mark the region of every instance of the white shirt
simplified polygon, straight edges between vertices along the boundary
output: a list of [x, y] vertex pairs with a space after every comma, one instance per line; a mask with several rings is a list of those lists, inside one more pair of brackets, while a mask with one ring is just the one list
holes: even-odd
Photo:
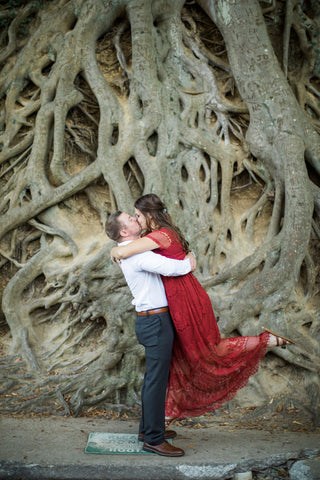
[[[136, 311], [143, 311], [162, 307], [168, 305], [163, 284], [160, 275], [169, 276], [174, 276], [185, 275], [191, 271], [191, 265], [189, 259], [181, 260], [170, 259], [150, 251], [137, 254], [121, 260], [121, 268], [132, 294], [134, 298], [132, 302], [135, 307]], [[127, 241], [117, 244], [121, 246], [130, 243], [130, 241]]]

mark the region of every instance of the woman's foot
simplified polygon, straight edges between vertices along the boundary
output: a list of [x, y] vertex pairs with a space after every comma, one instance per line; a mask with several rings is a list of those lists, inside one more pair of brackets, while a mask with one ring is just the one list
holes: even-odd
[[295, 344], [295, 342], [285, 337], [275, 333], [267, 328], [263, 327], [264, 330], [269, 333], [268, 347], [272, 347], [281, 346], [281, 348], [286, 348], [286, 345], [293, 344]]
[[165, 427], [167, 430], [169, 426], [174, 422], [175, 418], [169, 417], [165, 417]]

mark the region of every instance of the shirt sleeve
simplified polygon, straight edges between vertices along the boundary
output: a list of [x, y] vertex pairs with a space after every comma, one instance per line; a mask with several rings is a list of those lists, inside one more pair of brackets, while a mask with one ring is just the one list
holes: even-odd
[[146, 271], [159, 274], [165, 276], [174, 276], [185, 275], [191, 271], [191, 265], [189, 259], [180, 260], [172, 259], [163, 256], [150, 251], [138, 254], [140, 258], [138, 262], [140, 269]]

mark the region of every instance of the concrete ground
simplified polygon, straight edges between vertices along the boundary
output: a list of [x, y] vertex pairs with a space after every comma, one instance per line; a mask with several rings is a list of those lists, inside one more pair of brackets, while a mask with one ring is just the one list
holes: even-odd
[[307, 476], [298, 475], [297, 480], [320, 479], [320, 436], [319, 429], [315, 432], [297, 432], [283, 431], [271, 432], [260, 430], [233, 429], [226, 426], [212, 425], [205, 428], [192, 428], [180, 425], [171, 427], [177, 431], [178, 435], [172, 443], [185, 450], [185, 457], [169, 458], [156, 455], [104, 455], [84, 453], [89, 433], [95, 432], [136, 433], [138, 429], [138, 420], [109, 420], [102, 418], [81, 418], [50, 416], [19, 417], [0, 416], [0, 479], [47, 480], [103, 480], [167, 480], [171, 479], [198, 480], [221, 480], [239, 478], [243, 472], [260, 472], [271, 467], [308, 465]]

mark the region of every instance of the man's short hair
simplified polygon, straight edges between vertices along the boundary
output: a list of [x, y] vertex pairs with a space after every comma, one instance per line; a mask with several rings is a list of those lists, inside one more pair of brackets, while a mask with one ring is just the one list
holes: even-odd
[[120, 232], [124, 227], [124, 225], [119, 220], [119, 216], [124, 212], [118, 211], [112, 214], [111, 214], [105, 225], [105, 230], [108, 237], [115, 241], [118, 241], [121, 237]]

